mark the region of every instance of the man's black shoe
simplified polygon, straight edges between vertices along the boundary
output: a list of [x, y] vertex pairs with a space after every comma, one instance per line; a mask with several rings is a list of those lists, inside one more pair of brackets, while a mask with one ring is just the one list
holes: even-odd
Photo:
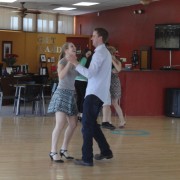
[[113, 130], [115, 129], [115, 126], [114, 126], [108, 122], [103, 122], [101, 126], [103, 128]]
[[94, 157], [94, 159], [99, 160], [105, 159], [109, 159], [113, 158], [113, 154], [108, 155], [96, 154]]
[[82, 159], [75, 159], [74, 162], [76, 165], [89, 166], [93, 166], [93, 162], [91, 163], [84, 162]]

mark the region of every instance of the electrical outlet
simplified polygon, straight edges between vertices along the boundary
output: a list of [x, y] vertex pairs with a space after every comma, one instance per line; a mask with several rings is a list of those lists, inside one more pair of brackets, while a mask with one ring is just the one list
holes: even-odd
[[127, 62], [127, 58], [121, 58], [119, 59], [123, 62]]

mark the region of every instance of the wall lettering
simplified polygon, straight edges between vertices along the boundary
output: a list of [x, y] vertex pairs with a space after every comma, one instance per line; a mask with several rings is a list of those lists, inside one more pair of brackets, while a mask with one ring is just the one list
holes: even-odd
[[61, 53], [61, 48], [60, 46], [56, 46], [55, 44], [56, 38], [54, 37], [38, 37], [37, 40], [38, 45], [38, 49], [39, 53], [59, 53], [57, 54]]

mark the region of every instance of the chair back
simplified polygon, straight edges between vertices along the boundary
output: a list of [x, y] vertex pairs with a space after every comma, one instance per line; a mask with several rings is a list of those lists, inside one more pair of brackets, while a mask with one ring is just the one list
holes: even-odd
[[4, 78], [3, 76], [0, 80], [0, 91], [1, 93], [2, 91], [1, 96], [2, 94], [3, 104], [8, 104], [14, 100], [14, 96], [15, 90], [12, 85], [11, 87], [10, 84], [14, 85], [12, 84], [14, 84], [13, 80], [14, 79], [10, 77]]
[[29, 81], [20, 80], [16, 82], [18, 83], [16, 84], [35, 84], [36, 82], [32, 80], [33, 81]]
[[20, 111], [20, 106], [22, 101], [24, 104], [24, 115], [26, 111], [26, 103], [32, 103], [32, 110], [33, 114], [35, 111], [37, 115], [38, 108], [41, 113], [43, 107], [43, 113], [45, 116], [45, 104], [44, 99], [43, 86], [42, 84], [38, 84], [32, 83], [34, 84], [21, 84], [17, 85], [18, 89], [18, 95], [16, 100], [15, 103], [14, 107], [16, 108], [16, 115], [18, 115]]
[[32, 80], [36, 82], [38, 84], [47, 84], [48, 78], [48, 76], [46, 75], [34, 75], [33, 77], [32, 75]]
[[25, 88], [22, 89], [21, 94], [21, 100], [28, 101], [33, 101], [40, 100], [42, 98], [43, 90], [43, 85], [37, 84], [27, 84], [26, 83]]

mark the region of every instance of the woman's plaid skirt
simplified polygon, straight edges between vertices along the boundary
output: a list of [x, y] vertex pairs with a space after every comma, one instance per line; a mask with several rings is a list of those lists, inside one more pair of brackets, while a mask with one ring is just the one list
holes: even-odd
[[57, 88], [52, 97], [49, 104], [48, 108], [47, 113], [54, 113], [58, 111], [63, 112], [68, 115], [70, 116], [77, 115], [78, 113], [78, 111], [75, 96], [75, 92], [74, 90], [70, 90], [62, 89]]

